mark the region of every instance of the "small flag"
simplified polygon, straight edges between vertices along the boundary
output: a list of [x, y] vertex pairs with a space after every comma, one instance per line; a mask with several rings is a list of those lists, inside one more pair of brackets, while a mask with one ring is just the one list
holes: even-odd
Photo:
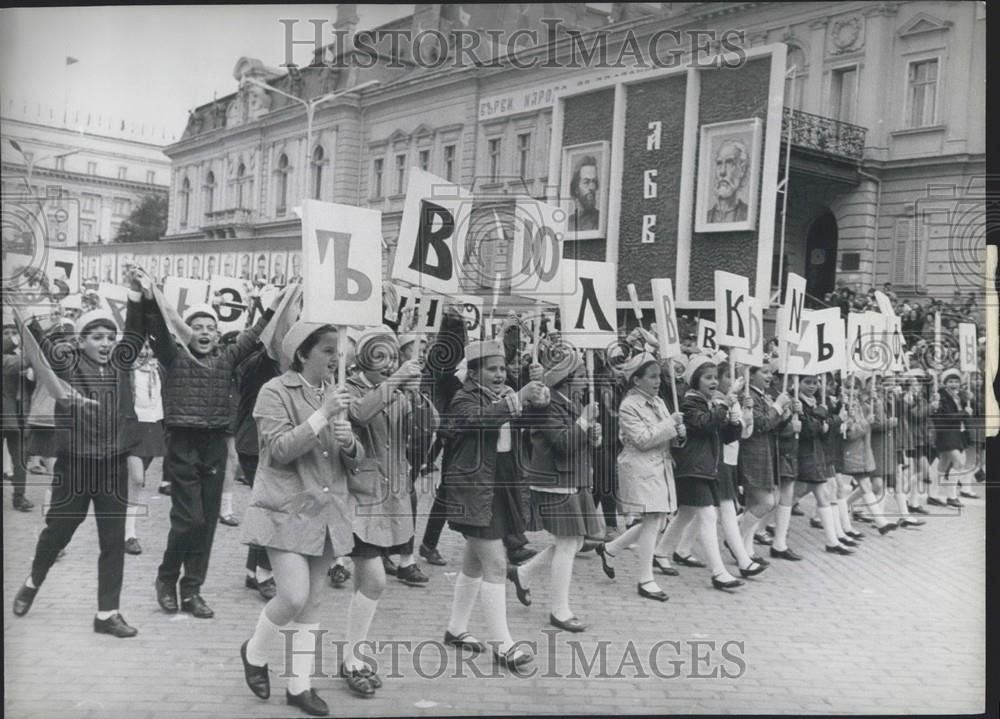
[[72, 65], [80, 61], [77, 60], [77, 59], [70, 56], [66, 56], [65, 61], [65, 65], [68, 66]]

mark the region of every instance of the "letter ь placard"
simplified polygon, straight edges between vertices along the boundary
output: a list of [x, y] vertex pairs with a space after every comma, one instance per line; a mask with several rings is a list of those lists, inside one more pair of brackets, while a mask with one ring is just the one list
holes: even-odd
[[606, 349], [617, 337], [616, 294], [616, 265], [612, 263], [579, 260], [575, 261], [563, 259], [563, 293], [560, 299], [561, 334], [577, 348]]
[[445, 295], [458, 295], [460, 291], [458, 264], [464, 250], [464, 242], [460, 242], [468, 230], [472, 201], [471, 195], [459, 186], [417, 168], [411, 168], [398, 240], [390, 278], [425, 290]]
[[380, 325], [382, 320], [381, 255], [381, 212], [353, 206], [307, 200], [302, 205], [303, 250], [304, 270], [303, 282], [304, 298], [302, 320], [342, 325]]

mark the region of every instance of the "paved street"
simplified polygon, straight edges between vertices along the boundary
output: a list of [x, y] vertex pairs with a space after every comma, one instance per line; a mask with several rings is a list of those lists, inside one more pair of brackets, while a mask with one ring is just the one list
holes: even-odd
[[[339, 716], [565, 713], [970, 713], [983, 711], [985, 686], [985, 500], [969, 500], [961, 516], [953, 511], [932, 518], [922, 530], [900, 530], [883, 538], [868, 529], [863, 548], [852, 558], [823, 554], [821, 531], [809, 529], [805, 518], [794, 517], [790, 545], [807, 557], [802, 563], [776, 565], [733, 595], [711, 590], [707, 570], [681, 569], [681, 577], [660, 580], [671, 598], [665, 605], [639, 599], [635, 592], [634, 551], [619, 556], [617, 581], [606, 580], [593, 553], [577, 560], [574, 611], [591, 628], [572, 647], [565, 632], [547, 633], [548, 597], [543, 581], [536, 582], [533, 607], [520, 606], [509, 588], [509, 615], [514, 638], [538, 641], [536, 677], [519, 678], [495, 672], [486, 656], [456, 668], [455, 655], [418, 642], [442, 638], [463, 540], [446, 529], [441, 548], [449, 567], [424, 567], [432, 579], [428, 589], [409, 588], [391, 578], [372, 628], [371, 639], [412, 640], [413, 650], [398, 646], [397, 677], [384, 665], [385, 686], [372, 701], [354, 698], [338, 678], [316, 678], [313, 684]], [[122, 613], [141, 632], [136, 639], [120, 640], [93, 634], [91, 623], [96, 606], [96, 530], [92, 519], [86, 520], [40, 592], [29, 615], [17, 619], [10, 610], [13, 594], [26, 575], [42, 516], [12, 512], [9, 487], [4, 488], [4, 587], [5, 715], [18, 718], [289, 717], [302, 715], [284, 704], [284, 680], [272, 671], [272, 698], [264, 703], [251, 695], [243, 680], [238, 646], [251, 632], [263, 602], [243, 586], [244, 549], [239, 530], [220, 525], [204, 595], [218, 616], [208, 621], [160, 612], [151, 587], [165, 541], [169, 500], [155, 493], [160, 463], [155, 463], [145, 491], [151, 515], [139, 521], [143, 555], [127, 558]], [[323, 671], [335, 674], [338, 652], [330, 642], [343, 636], [349, 591], [329, 588]], [[606, 654], [604, 677], [583, 678], [581, 659], [588, 661], [603, 644]], [[237, 485], [237, 508], [242, 509], [250, 491]], [[28, 496], [40, 506], [44, 487], [34, 486]], [[469, 628], [483, 634], [478, 608]], [[378, 653], [379, 662], [391, 662], [391, 648]], [[534, 547], [543, 546], [547, 535], [532, 535]]]

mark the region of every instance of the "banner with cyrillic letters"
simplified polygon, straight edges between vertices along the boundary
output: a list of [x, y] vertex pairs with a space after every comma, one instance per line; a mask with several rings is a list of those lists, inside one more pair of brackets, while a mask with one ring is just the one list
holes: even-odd
[[682, 355], [680, 335], [676, 317], [676, 309], [671, 278], [656, 278], [651, 280], [651, 288], [654, 305], [654, 313], [657, 330], [657, 336], [660, 346], [660, 356], [664, 358], [670, 358]]
[[443, 317], [445, 306], [450, 302], [449, 298], [432, 293], [423, 292], [418, 288], [408, 288], [397, 285], [396, 289], [398, 300], [398, 333], [413, 333], [434, 334], [439, 330]]
[[[960, 355], [960, 371], [965, 372], [973, 372], [977, 370], [978, 361], [977, 326], [973, 323], [959, 323], [958, 327], [958, 331]], [[994, 307], [987, 311], [995, 311]]]
[[246, 326], [250, 303], [246, 283], [239, 279], [217, 275], [212, 275], [209, 280], [209, 296], [211, 301], [217, 298], [221, 301], [216, 307], [218, 318], [218, 330], [224, 334], [233, 330], [243, 330]]
[[617, 338], [616, 267], [615, 263], [563, 259], [563, 290], [560, 298], [561, 334], [571, 343], [578, 348], [606, 349]]
[[381, 212], [354, 206], [305, 199], [302, 204], [303, 276], [304, 303], [301, 320], [339, 325], [380, 325], [382, 321]]
[[[172, 304], [181, 318], [190, 307], [208, 302], [209, 285], [208, 281], [183, 278], [172, 276], [166, 279], [163, 288], [163, 297]], [[105, 286], [102, 282], [101, 289]]]
[[120, 330], [124, 329], [127, 306], [129, 289], [120, 285], [109, 283], [100, 283], [98, 290], [98, 294], [105, 309], [111, 313]]
[[699, 317], [697, 327], [696, 345], [699, 351], [707, 354], [717, 352], [720, 348], [717, 339], [717, 332], [716, 323]]
[[801, 334], [801, 323], [804, 307], [806, 284], [806, 279], [794, 273], [789, 273], [786, 280], [784, 300], [777, 314], [777, 339], [793, 344], [797, 343]]
[[799, 343], [789, 348], [788, 360], [788, 373], [796, 375], [816, 375], [845, 369], [846, 360], [846, 349], [843, 320], [839, 308], [828, 308], [823, 310], [805, 311], [802, 320], [802, 333]]
[[764, 309], [762, 304], [756, 297], [748, 297], [749, 317], [749, 332], [750, 346], [746, 349], [735, 347], [730, 351], [730, 356], [733, 361], [752, 367], [761, 367], [764, 362], [764, 328], [763, 319]]
[[847, 332], [847, 349], [848, 353], [847, 368], [849, 372], [883, 372], [891, 370], [894, 360], [890, 347], [885, 338], [885, 326], [884, 315], [877, 312], [868, 311], [861, 313], [848, 313]]
[[728, 347], [750, 348], [749, 328], [749, 280], [745, 277], [716, 269], [714, 273], [715, 285], [715, 319], [718, 345]]

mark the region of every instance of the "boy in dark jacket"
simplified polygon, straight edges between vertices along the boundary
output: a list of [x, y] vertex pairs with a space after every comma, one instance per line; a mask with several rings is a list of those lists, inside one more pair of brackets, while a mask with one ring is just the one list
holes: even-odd
[[[138, 632], [118, 613], [125, 553], [125, 523], [128, 494], [127, 455], [137, 441], [131, 374], [144, 340], [139, 274], [131, 273], [133, 291], [129, 294], [125, 331], [119, 342], [117, 325], [110, 314], [100, 309], [84, 313], [75, 323], [79, 348], [68, 356], [47, 357], [58, 377], [73, 389], [68, 395], [56, 400], [57, 441], [55, 475], [60, 479], [54, 486], [51, 506], [46, 516], [46, 525], [39, 537], [30, 575], [15, 596], [13, 611], [16, 616], [25, 616], [60, 551], [67, 546], [93, 503], [100, 548], [98, 563], [98, 611], [94, 621], [94, 631], [120, 638], [134, 637]], [[36, 323], [30, 328], [37, 338], [42, 337]]]
[[163, 611], [178, 612], [177, 586], [180, 579], [181, 609], [198, 618], [211, 618], [215, 614], [199, 594], [205, 580], [220, 509], [227, 454], [227, 433], [231, 418], [230, 384], [235, 367], [250, 355], [282, 296], [280, 293], [253, 327], [241, 332], [234, 343], [220, 349], [216, 314], [209, 305], [198, 305], [189, 309], [183, 319], [192, 332], [187, 353], [174, 343], [161, 312], [152, 300], [145, 302], [145, 316], [152, 348], [165, 369], [163, 394], [166, 453], [163, 472], [171, 483], [171, 526], [164, 555], [155, 584], [157, 600]]

